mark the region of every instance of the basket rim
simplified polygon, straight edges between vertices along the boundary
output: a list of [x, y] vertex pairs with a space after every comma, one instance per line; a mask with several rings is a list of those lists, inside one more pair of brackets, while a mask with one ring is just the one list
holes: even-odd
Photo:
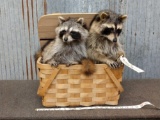
[[[55, 67], [53, 67], [49, 64], [45, 64], [40, 62], [42, 58], [43, 57], [39, 57], [37, 61], [37, 66], [38, 68], [42, 68], [45, 69], [43, 68], [48, 69], [52, 69]], [[95, 66], [99, 66], [100, 68], [100, 66], [106, 68], [111, 68], [106, 64], [95, 64]], [[74, 67], [80, 67], [83, 65], [79, 64], [77, 64], [75, 65], [69, 66], [70, 68], [72, 67], [76, 68]], [[67, 66], [65, 64], [61, 64], [56, 68], [63, 68]]]

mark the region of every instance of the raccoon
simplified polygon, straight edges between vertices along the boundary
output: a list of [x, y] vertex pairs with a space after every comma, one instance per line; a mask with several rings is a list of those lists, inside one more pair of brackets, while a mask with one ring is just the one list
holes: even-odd
[[104, 63], [108, 64], [111, 68], [116, 68], [120, 66], [122, 64], [120, 60], [119, 59], [120, 56], [125, 54], [122, 48], [122, 46], [120, 42], [119, 41], [119, 37], [122, 31], [123, 25], [123, 23], [127, 17], [127, 15], [121, 15], [114, 12], [110, 10], [102, 10], [96, 15], [94, 17], [90, 24], [89, 35], [89, 36], [86, 43], [88, 57], [97, 63]]
[[89, 34], [85, 23], [83, 18], [76, 19], [78, 20], [72, 18], [66, 19], [62, 17], [58, 17], [59, 21], [59, 26], [55, 29], [56, 33], [56, 37], [55, 40], [54, 40], [47, 45], [46, 44], [42, 52], [42, 63], [46, 63], [56, 67], [60, 64], [66, 64], [66, 66], [70, 66], [70, 65], [82, 63], [82, 73], [83, 73], [88, 76], [89, 75], [93, 74], [95, 70], [95, 66], [91, 60], [87, 59], [87, 54], [86, 45], [85, 47], [86, 40]]
[[60, 16], [59, 18], [58, 16], [59, 21], [59, 25], [58, 26], [55, 30], [56, 34], [55, 40], [48, 44], [44, 49], [42, 53], [42, 63], [46, 63], [56, 67], [60, 64], [65, 64], [68, 66], [80, 63], [81, 60], [87, 58], [87, 54], [85, 44], [87, 38], [89, 34], [84, 23], [84, 19], [82, 18], [77, 19], [77, 20], [72, 18], [66, 19]]

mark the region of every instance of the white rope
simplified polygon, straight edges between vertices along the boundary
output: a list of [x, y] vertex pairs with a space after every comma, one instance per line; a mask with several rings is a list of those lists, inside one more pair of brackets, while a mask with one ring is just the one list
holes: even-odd
[[156, 109], [160, 110], [160, 108], [156, 107], [156, 106], [149, 102], [144, 102], [138, 105], [124, 106], [97, 106], [83, 107], [74, 107], [70, 108], [72, 107], [58, 108], [38, 108], [34, 110], [39, 111], [63, 111], [78, 110], [84, 110], [99, 109], [140, 109], [144, 107], [145, 106], [150, 106]]

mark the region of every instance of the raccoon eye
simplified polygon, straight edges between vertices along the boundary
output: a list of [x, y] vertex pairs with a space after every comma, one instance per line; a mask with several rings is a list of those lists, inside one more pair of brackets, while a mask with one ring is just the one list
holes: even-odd
[[101, 33], [105, 35], [107, 35], [111, 34], [114, 30], [113, 28], [105, 28], [104, 31], [103, 29]]
[[71, 31], [70, 34], [73, 39], [81, 39], [81, 34], [79, 32]]
[[61, 39], [63, 36], [66, 32], [65, 30], [64, 30], [62, 30], [59, 35]]
[[119, 36], [122, 31], [122, 29], [117, 29], [116, 33], [117, 33]]

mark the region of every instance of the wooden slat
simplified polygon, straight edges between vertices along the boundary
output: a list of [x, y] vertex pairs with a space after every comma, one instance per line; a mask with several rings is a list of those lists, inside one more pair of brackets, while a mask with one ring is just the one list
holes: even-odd
[[24, 13], [24, 18], [23, 22], [24, 26], [24, 34], [25, 32], [24, 37], [26, 39], [25, 42], [25, 47], [24, 45], [25, 53], [25, 59], [26, 63], [25, 61], [27, 73], [27, 79], [31, 80], [32, 79], [31, 76], [31, 70], [30, 57], [31, 57], [30, 54], [29, 49], [30, 51], [30, 45], [29, 47], [30, 42], [29, 31], [27, 30], [31, 29], [27, 26], [29, 26], [28, 23], [28, 16], [29, 18], [27, 11], [28, 9], [27, 4], [28, 4], [26, 0], [23, 0], [23, 5], [24, 9], [22, 10], [24, 10], [23, 15]]
[[44, 40], [45, 39], [41, 40], [40, 41], [40, 46], [42, 47], [46, 45], [49, 41], [52, 41], [52, 39]]
[[[0, 7], [1, 9], [1, 14], [2, 14], [1, 16], [0, 14], [0, 20], [1, 18], [0, 23], [1, 30], [4, 30], [0, 32], [0, 34], [1, 40], [0, 38], [1, 43], [0, 46], [1, 50], [0, 49], [1, 53], [0, 56], [1, 54], [0, 61], [1, 59], [0, 63], [1, 67], [0, 66], [1, 72], [1, 79], [4, 80], [2, 79], [7, 79], [8, 78], [6, 74], [7, 74], [7, 72], [10, 74], [10, 72], [8, 72], [5, 67], [6, 62], [4, 58], [6, 58], [5, 55], [5, 53], [1, 51], [3, 50], [4, 50], [5, 47], [4, 46], [5, 42], [4, 39], [7, 40], [6, 36], [5, 35], [6, 30], [5, 26], [6, 22], [5, 23], [6, 20], [4, 14], [3, 15], [2, 13], [6, 12], [5, 11], [5, 3], [4, 5], [5, 1], [1, 1]], [[3, 8], [2, 6], [3, 4]], [[8, 63], [9, 65], [9, 62]]]

